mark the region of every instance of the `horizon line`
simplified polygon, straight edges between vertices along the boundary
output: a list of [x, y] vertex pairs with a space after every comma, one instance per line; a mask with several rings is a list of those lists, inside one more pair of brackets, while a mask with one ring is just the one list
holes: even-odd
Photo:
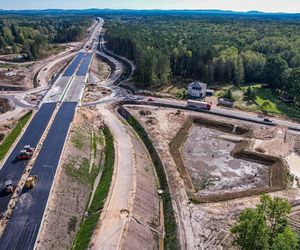
[[77, 11], [98, 10], [102, 10], [129, 11], [204, 11], [202, 12], [209, 11], [229, 12], [236, 13], [243, 13], [247, 14], [251, 13], [264, 14], [284, 14], [299, 15], [300, 13], [300, 12], [272, 12], [256, 10], [239, 10], [219, 9], [174, 9], [148, 8], [147, 9], [139, 8], [136, 9], [132, 8], [128, 9], [124, 8], [72, 8], [68, 9], [62, 8], [55, 8], [35, 9], [31, 9], [33, 8], [27, 9], [4, 9], [0, 8], [0, 11], [44, 11], [51, 10], [72, 11]]

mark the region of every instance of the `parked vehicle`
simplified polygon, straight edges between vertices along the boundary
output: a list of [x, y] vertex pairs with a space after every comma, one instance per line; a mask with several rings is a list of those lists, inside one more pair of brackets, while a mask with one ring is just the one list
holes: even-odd
[[268, 118], [264, 118], [263, 121], [269, 123], [273, 123], [271, 122], [273, 121]]
[[203, 110], [211, 110], [211, 108], [212, 104], [207, 102], [192, 100], [188, 100], [187, 103], [187, 107], [195, 108]]

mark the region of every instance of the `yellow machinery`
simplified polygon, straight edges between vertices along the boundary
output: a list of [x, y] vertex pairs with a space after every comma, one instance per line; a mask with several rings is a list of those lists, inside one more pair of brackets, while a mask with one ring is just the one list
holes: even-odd
[[28, 190], [29, 189], [33, 188], [36, 184], [37, 180], [37, 176], [29, 176], [26, 181], [25, 186]]

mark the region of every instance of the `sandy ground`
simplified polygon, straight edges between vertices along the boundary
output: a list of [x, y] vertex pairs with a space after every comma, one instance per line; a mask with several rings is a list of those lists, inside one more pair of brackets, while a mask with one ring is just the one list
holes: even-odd
[[111, 94], [111, 90], [110, 90], [106, 88], [95, 85], [87, 85], [85, 89], [83, 98], [83, 102], [89, 102], [96, 101], [105, 97]]
[[3, 98], [0, 97], [0, 115], [6, 113], [8, 111], [12, 111], [14, 109], [13, 104], [9, 99]]
[[198, 191], [199, 194], [204, 194], [217, 193], [235, 190], [244, 190], [259, 187], [268, 186], [269, 182], [269, 173], [268, 166], [261, 164], [240, 159], [234, 158], [230, 154], [236, 144], [220, 137], [227, 134], [227, 133], [213, 129], [197, 126], [193, 126], [186, 141], [183, 145], [182, 150], [183, 159], [191, 177], [194, 185]]
[[[45, 215], [45, 219], [40, 236], [38, 240], [37, 249], [70, 249], [71, 245], [79, 226], [81, 220], [83, 216], [91, 193], [92, 187], [88, 182], [84, 182], [88, 176], [89, 168], [82, 170], [85, 159], [90, 159], [91, 151], [91, 136], [92, 130], [97, 131], [102, 125], [102, 119], [95, 112], [84, 109], [80, 109], [76, 115], [72, 127], [71, 132], [64, 151], [61, 162], [50, 198], [48, 206]], [[102, 147], [96, 149], [101, 151], [97, 153], [99, 158], [103, 149]], [[94, 162], [99, 163], [101, 159], [95, 159]]]
[[299, 179], [300, 177], [300, 155], [294, 152], [292, 153], [286, 157], [286, 161], [287, 161], [290, 167], [290, 170], [291, 174], [292, 174], [298, 177]]
[[29, 103], [34, 105], [38, 105], [41, 101], [47, 92], [47, 90], [43, 90], [45, 91], [41, 91], [36, 93], [27, 94], [24, 99], [25, 99], [25, 101]]
[[[17, 123], [17, 122], [19, 118], [19, 116], [17, 116], [11, 119], [0, 122], [0, 144], [3, 141], [4, 137], [10, 133], [13, 129]], [[20, 116], [24, 114], [25, 114], [25, 112], [20, 115]]]
[[[0, 87], [1, 89], [1, 85], [11, 85], [22, 86], [23, 84], [23, 80], [24, 80], [26, 75], [28, 74], [30, 69], [26, 67], [22, 66], [13, 65], [7, 64], [7, 66], [6, 67], [6, 63], [4, 67], [0, 67], [0, 79], [1, 83]], [[8, 73], [12, 73], [14, 75], [5, 75]]]
[[93, 60], [91, 65], [89, 78], [89, 82], [93, 84], [97, 84], [97, 83], [105, 80], [109, 77], [111, 73], [111, 69], [108, 64], [104, 63], [97, 55], [93, 57]]
[[[176, 110], [155, 107], [127, 106], [127, 108], [141, 123], [148, 133], [160, 155], [167, 171], [171, 192], [177, 215], [179, 232], [183, 249], [230, 249], [232, 239], [229, 232], [230, 227], [234, 224], [236, 219], [241, 211], [248, 207], [254, 207], [259, 201], [259, 196], [254, 196], [231, 200], [225, 202], [221, 202], [202, 204], [194, 204], [190, 202], [185, 192], [184, 183], [179, 174], [175, 163], [169, 152], [168, 144], [185, 120], [187, 116], [187, 112], [182, 112], [176, 116]], [[291, 189], [289, 190], [271, 193], [272, 196], [278, 196], [286, 198], [291, 201], [300, 199], [300, 193], [298, 189]], [[264, 126], [250, 124], [251, 127], [261, 130], [254, 135], [260, 138], [267, 137], [275, 132], [271, 131]], [[151, 114], [145, 115], [141, 115], [140, 110], [150, 110]], [[188, 113], [206, 117], [212, 118], [208, 115], [191, 112]], [[221, 121], [229, 121], [225, 118], [216, 118]], [[248, 124], [243, 122], [235, 122], [238, 124]]]
[[121, 121], [110, 111], [105, 107], [100, 106], [99, 109], [107, 126], [109, 127], [114, 138], [116, 159], [114, 166], [114, 172], [109, 194], [101, 214], [99, 222], [93, 236], [91, 246], [92, 244], [92, 249], [112, 249], [120, 245], [120, 242], [125, 225], [127, 224], [132, 207], [132, 198], [135, 187], [134, 178], [135, 180], [134, 162], [131, 143], [128, 135], [122, 125]]

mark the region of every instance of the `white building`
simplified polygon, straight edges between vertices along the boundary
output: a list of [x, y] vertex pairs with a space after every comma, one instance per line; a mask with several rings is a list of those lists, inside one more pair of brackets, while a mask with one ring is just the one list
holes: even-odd
[[194, 99], [201, 99], [205, 98], [206, 94], [206, 92], [207, 84], [198, 81], [194, 81], [188, 85], [188, 92], [189, 98]]

